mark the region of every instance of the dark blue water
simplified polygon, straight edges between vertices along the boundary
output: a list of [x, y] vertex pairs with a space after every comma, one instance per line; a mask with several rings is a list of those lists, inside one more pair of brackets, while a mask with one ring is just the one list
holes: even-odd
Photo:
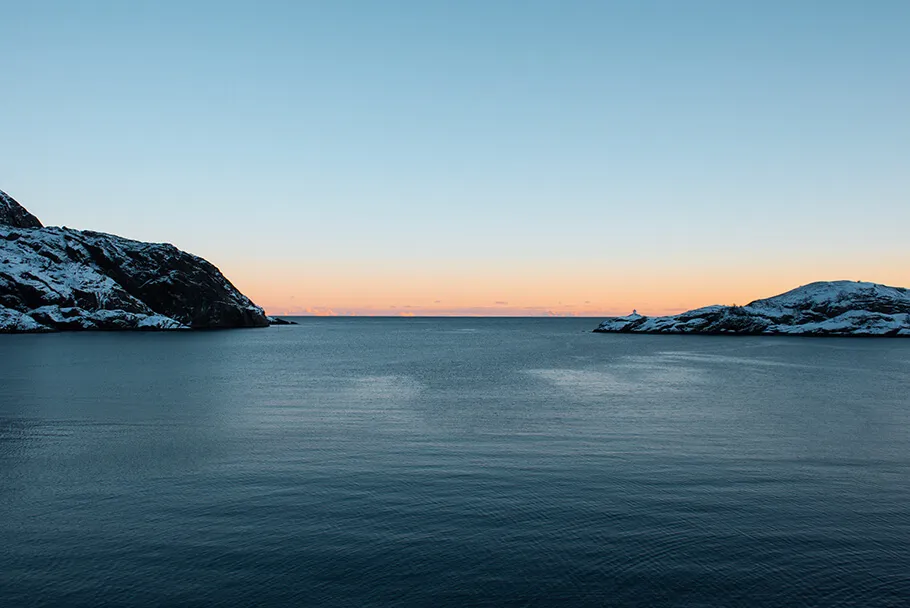
[[910, 602], [910, 340], [877, 340], [597, 335], [588, 333], [597, 320], [389, 319], [303, 319], [301, 326], [227, 332], [0, 336], [0, 606], [198, 605], [437, 606], [609, 605], [650, 606], [896, 606]]

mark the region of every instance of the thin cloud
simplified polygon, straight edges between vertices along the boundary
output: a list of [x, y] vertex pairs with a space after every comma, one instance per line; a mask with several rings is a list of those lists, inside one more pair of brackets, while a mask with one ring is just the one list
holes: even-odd
[[575, 317], [579, 315], [576, 312], [570, 311], [560, 311], [546, 310], [544, 315], [550, 317]]
[[317, 316], [339, 316], [336, 312], [330, 308], [318, 307], [308, 307], [303, 310], [302, 314], [306, 315]]

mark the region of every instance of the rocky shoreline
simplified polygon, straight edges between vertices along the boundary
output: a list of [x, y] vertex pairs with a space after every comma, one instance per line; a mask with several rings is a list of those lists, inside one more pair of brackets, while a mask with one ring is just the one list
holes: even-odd
[[910, 337], [910, 290], [873, 283], [846, 281], [829, 281], [812, 283], [770, 298], [757, 300], [745, 306], [709, 306], [670, 316], [650, 317], [636, 314], [605, 319], [593, 332], [605, 333], [686, 334], [715, 335], [775, 335], [798, 336]]

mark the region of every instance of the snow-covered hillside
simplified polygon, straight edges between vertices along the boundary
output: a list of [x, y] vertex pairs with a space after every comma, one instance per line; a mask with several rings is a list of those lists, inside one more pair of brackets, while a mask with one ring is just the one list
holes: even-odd
[[910, 337], [910, 290], [867, 282], [833, 281], [811, 283], [771, 298], [757, 300], [745, 306], [710, 306], [667, 317], [649, 317], [638, 315], [609, 318], [603, 321], [594, 332], [645, 333], [681, 333], [714, 334], [839, 336], [891, 336]]
[[26, 332], [98, 329], [175, 329], [267, 326], [269, 322], [262, 310], [241, 293], [210, 263], [167, 244], [143, 243], [108, 234], [44, 226], [8, 195], [0, 191], [0, 332]]

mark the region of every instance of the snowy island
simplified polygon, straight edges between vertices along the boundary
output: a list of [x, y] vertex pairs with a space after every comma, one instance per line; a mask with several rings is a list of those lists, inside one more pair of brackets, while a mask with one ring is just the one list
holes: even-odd
[[866, 282], [832, 281], [812, 283], [773, 297], [754, 301], [745, 306], [709, 306], [671, 316], [649, 317], [636, 314], [605, 319], [594, 331], [605, 333], [711, 334], [730, 335], [870, 336], [910, 337], [910, 289]]
[[159, 330], [252, 327], [269, 326], [270, 320], [263, 311], [240, 292], [208, 261], [180, 250], [169, 244], [139, 242], [108, 234], [57, 227], [43, 227], [41, 222], [7, 194], [0, 190], [0, 333], [45, 332], [67, 330]]

